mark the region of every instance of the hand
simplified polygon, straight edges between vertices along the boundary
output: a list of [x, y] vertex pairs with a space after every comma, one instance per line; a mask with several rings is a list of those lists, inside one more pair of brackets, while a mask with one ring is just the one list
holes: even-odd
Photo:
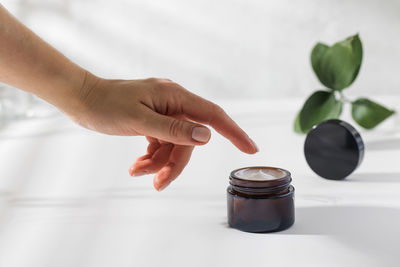
[[167, 79], [123, 80], [107, 80], [98, 78], [88, 73], [80, 95], [86, 110], [72, 117], [77, 122], [86, 128], [107, 134], [132, 136], [139, 135], [146, 136], [149, 143], [146, 154], [136, 160], [130, 169], [130, 175], [137, 176], [153, 173], [157, 173], [154, 179], [154, 187], [158, 190], [162, 190], [180, 174], [190, 159], [194, 146], [206, 144], [210, 140], [211, 133], [209, 129], [201, 124], [210, 125], [218, 132], [227, 138], [243, 152], [252, 154], [258, 151], [257, 147], [244, 131], [218, 106], [192, 93], [175, 83]]
[[106, 80], [87, 74], [80, 96], [87, 110], [74, 115], [71, 111], [73, 119], [82, 126], [105, 134], [131, 136], [140, 135], [146, 136], [149, 143], [146, 154], [136, 160], [130, 169], [130, 175], [137, 176], [153, 173], [157, 173], [154, 179], [154, 187], [158, 190], [162, 190], [180, 174], [188, 162], [194, 146], [206, 144], [210, 140], [211, 133], [209, 129], [202, 124], [210, 125], [218, 132], [227, 138], [243, 152], [252, 154], [258, 151], [255, 144], [241, 128], [218, 106], [192, 93], [168, 79], [157, 79], [153, 78], [142, 80]]

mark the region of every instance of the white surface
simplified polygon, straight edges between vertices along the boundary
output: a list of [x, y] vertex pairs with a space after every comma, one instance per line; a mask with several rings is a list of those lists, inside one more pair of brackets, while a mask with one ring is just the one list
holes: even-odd
[[[0, 266], [10, 267], [53, 266], [61, 267], [158, 266], [335, 266], [399, 266], [400, 210], [400, 135], [394, 117], [374, 132], [363, 134], [367, 149], [363, 164], [347, 181], [330, 181], [317, 177], [307, 166], [302, 153], [304, 137], [295, 135], [291, 130], [293, 117], [300, 101], [259, 100], [250, 102], [219, 102], [259, 144], [261, 152], [252, 156], [241, 153], [228, 142], [215, 133], [207, 146], [197, 148], [182, 176], [161, 193], [153, 191], [151, 177], [131, 178], [128, 174], [128, 168], [135, 158], [144, 152], [146, 145], [143, 137], [115, 137], [102, 135], [83, 130], [62, 117], [47, 120], [15, 123], [0, 133]], [[266, 165], [282, 167], [292, 172], [296, 195], [296, 224], [287, 231], [270, 234], [251, 234], [228, 228], [226, 222], [226, 190], [230, 170], [251, 165]]]
[[97, 74], [117, 78], [168, 77], [206, 98], [251, 98], [278, 96], [305, 96], [321, 86], [311, 69], [309, 55], [314, 44], [320, 40], [329, 44], [359, 32], [364, 45], [364, 61], [359, 75], [351, 90], [355, 95], [384, 94], [399, 94], [400, 75], [398, 75], [400, 52], [400, 36], [398, 32], [400, 25], [400, 2], [395, 0], [241, 0], [44, 0], [5, 0], [1, 2], [37, 33], [72, 59]]

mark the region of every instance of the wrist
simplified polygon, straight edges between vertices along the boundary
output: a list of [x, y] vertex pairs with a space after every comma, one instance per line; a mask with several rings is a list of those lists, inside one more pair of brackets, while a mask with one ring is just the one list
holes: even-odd
[[49, 77], [48, 84], [53, 88], [47, 88], [40, 91], [37, 95], [55, 106], [61, 111], [76, 121], [84, 114], [88, 112], [88, 100], [100, 78], [92, 74], [86, 70], [74, 64], [65, 66], [64, 70], [53, 76], [51, 80]]
[[87, 114], [90, 109], [90, 100], [93, 96], [95, 89], [99, 82], [100, 82], [101, 78], [94, 75], [87, 70], [81, 69], [82, 70], [80, 82], [75, 84], [71, 84], [69, 96], [68, 100], [61, 106], [59, 108], [65, 113], [76, 121], [79, 121], [83, 114]]

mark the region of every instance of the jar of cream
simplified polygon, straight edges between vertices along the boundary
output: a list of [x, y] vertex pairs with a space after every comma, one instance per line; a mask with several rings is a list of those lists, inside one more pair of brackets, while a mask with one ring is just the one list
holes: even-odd
[[290, 172], [283, 169], [271, 167], [247, 167], [232, 171], [229, 178], [230, 184], [227, 189], [228, 223], [231, 227], [248, 232], [269, 232], [280, 231], [288, 228], [293, 224], [295, 219], [294, 204], [294, 187], [290, 184], [292, 180]]

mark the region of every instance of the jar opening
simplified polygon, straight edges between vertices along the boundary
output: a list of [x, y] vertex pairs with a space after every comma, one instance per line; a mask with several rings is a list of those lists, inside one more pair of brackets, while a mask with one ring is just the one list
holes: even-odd
[[282, 178], [286, 176], [286, 173], [279, 169], [275, 169], [262, 167], [247, 167], [249, 168], [245, 168], [237, 170], [234, 174], [235, 177], [240, 179], [252, 181], [266, 181], [278, 179]]

